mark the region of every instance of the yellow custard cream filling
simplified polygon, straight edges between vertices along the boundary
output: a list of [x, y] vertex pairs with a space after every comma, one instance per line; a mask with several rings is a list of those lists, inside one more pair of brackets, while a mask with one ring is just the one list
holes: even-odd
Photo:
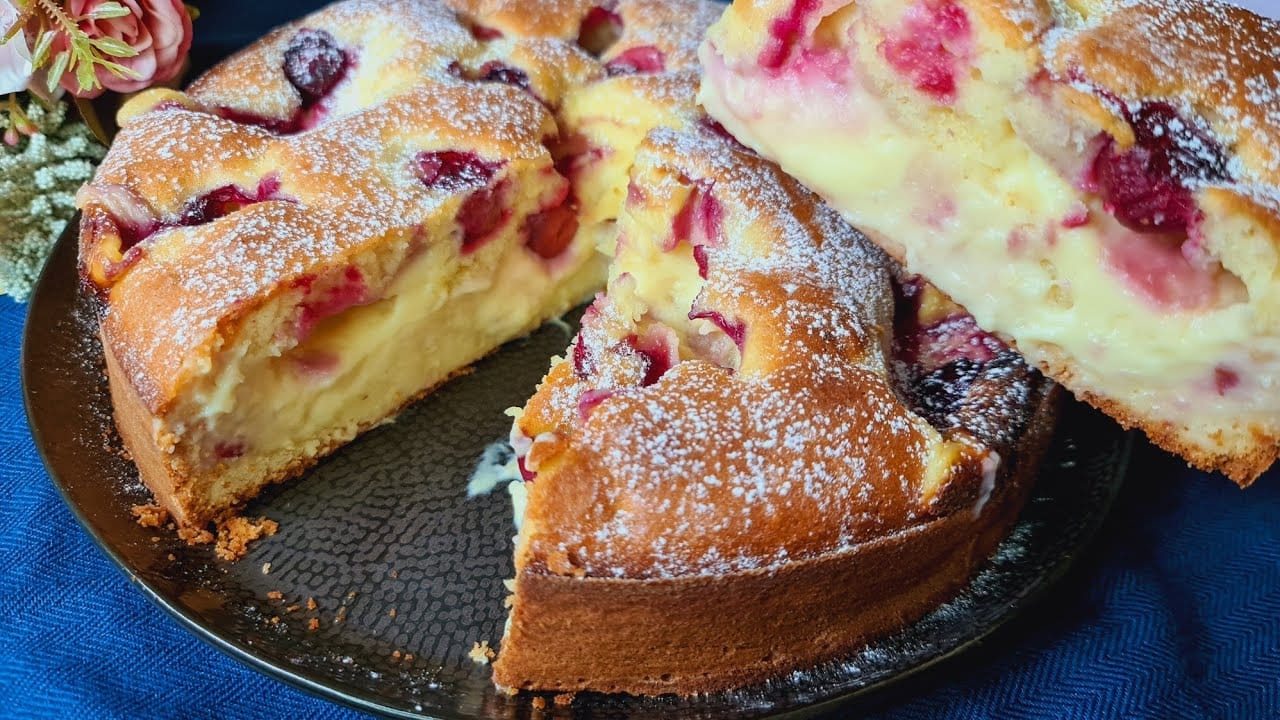
[[[514, 222], [472, 261], [459, 257], [447, 238], [418, 252], [401, 254], [404, 263], [378, 300], [351, 308], [321, 321], [300, 345], [282, 351], [246, 337], [221, 354], [211, 373], [193, 395], [192, 412], [199, 415], [199, 431], [187, 435], [192, 457], [218, 457], [217, 445], [243, 445], [245, 458], [227, 458], [212, 491], [214, 502], [260, 484], [263, 478], [301, 456], [317, 456], [346, 441], [514, 337], [519, 337], [588, 298], [603, 282], [606, 262], [581, 237], [564, 255], [548, 263], [527, 250], [516, 235], [520, 222]], [[281, 311], [265, 315], [279, 319]]]

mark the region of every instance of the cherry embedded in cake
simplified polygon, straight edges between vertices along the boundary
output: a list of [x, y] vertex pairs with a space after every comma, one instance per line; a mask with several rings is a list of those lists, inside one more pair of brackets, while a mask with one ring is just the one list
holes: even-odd
[[[1014, 343], [1019, 352], [1081, 397], [1194, 464], [1247, 485], [1280, 455], [1280, 401], [1269, 389], [1280, 380], [1280, 326], [1276, 326], [1276, 253], [1280, 221], [1280, 24], [1215, 0], [1198, 3], [1158, 0], [996, 7], [974, 0], [914, 0], [906, 2], [786, 0], [732, 5], [701, 48], [706, 72], [700, 100], [729, 133], [807, 183], [891, 254], [967, 308], [980, 327]], [[1231, 382], [1222, 383], [1220, 368], [1231, 368]]]

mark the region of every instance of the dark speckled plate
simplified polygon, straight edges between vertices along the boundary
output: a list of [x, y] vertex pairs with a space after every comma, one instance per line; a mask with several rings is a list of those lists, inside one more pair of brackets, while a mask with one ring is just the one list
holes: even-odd
[[[92, 302], [77, 291], [74, 232], [63, 236], [31, 302], [24, 346], [23, 375], [30, 425], [54, 482], [86, 528], [106, 552], [145, 593], [203, 639], [258, 670], [338, 702], [393, 716], [453, 718], [522, 718], [530, 715], [529, 697], [511, 698], [493, 691], [487, 670], [466, 657], [474, 641], [499, 642], [505, 617], [502, 579], [512, 576], [510, 505], [505, 492], [467, 500], [466, 483], [484, 448], [509, 430], [504, 408], [522, 404], [569, 337], [566, 328], [548, 325], [529, 338], [512, 343], [389, 424], [367, 434], [298, 480], [272, 490], [249, 508], [280, 522], [280, 534], [255, 544], [246, 559], [232, 564], [216, 561], [207, 547], [187, 548], [168, 533], [144, 529], [134, 522], [128, 509], [149, 499], [132, 466], [115, 453], [100, 347], [95, 340]], [[1012, 535], [961, 596], [918, 623], [843, 661], [731, 694], [686, 701], [586, 695], [548, 715], [585, 718], [703, 718], [758, 717], [824, 711], [956, 653], [988, 634], [1060, 574], [1097, 527], [1122, 481], [1130, 438], [1093, 411], [1072, 404], [1066, 411], [1029, 505]]]

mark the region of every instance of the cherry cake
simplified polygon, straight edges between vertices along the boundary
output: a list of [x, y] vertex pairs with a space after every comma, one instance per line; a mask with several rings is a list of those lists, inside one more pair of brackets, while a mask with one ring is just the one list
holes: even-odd
[[692, 694], [748, 684], [831, 659], [919, 617], [957, 591], [1002, 538], [1021, 508], [1052, 423], [1055, 387], [930, 284], [896, 272], [892, 261], [777, 167], [705, 123], [686, 130], [659, 128], [648, 134], [633, 164], [607, 289], [587, 308], [580, 332], [514, 422], [511, 437], [526, 496], [517, 542], [511, 616], [494, 672], [498, 685], [512, 689]]
[[80, 258], [83, 280], [104, 300], [101, 330], [117, 423], [125, 444], [159, 503], [186, 529], [200, 528], [258, 493], [265, 484], [289, 478], [511, 339], [587, 299], [603, 284], [614, 219], [623, 202], [630, 159], [648, 127], [693, 122], [697, 44], [719, 7], [699, 0], [622, 0], [606, 8], [571, 0], [527, 0], [514, 12], [481, 1], [356, 0], [335, 5], [274, 32], [195, 81], [185, 92], [154, 90], [132, 100], [121, 112], [122, 129], [93, 181], [83, 189]]
[[707, 109], [735, 138], [781, 164], [891, 254], [967, 308], [980, 326], [1011, 342], [1023, 356], [1083, 398], [1203, 469], [1218, 470], [1246, 485], [1280, 454], [1280, 283], [1280, 24], [1211, 0], [782, 0], [738, 1], [713, 28], [701, 51], [706, 73], [700, 96]]
[[747, 684], [830, 659], [919, 617], [959, 590], [1006, 532], [1021, 508], [1052, 426], [1055, 386], [933, 286], [901, 269], [805, 188], [697, 109], [697, 46], [720, 7], [701, 0], [535, 1], [354, 0], [276, 31], [180, 92], [154, 90], [122, 110], [123, 129], [95, 178], [80, 195], [83, 280], [104, 299], [101, 329], [117, 423], [144, 481], [183, 528], [199, 528], [257, 494], [266, 483], [291, 477], [500, 345], [606, 287], [587, 310], [580, 334], [515, 421], [511, 437], [526, 494], [510, 623], [493, 672], [504, 689], [690, 694]]

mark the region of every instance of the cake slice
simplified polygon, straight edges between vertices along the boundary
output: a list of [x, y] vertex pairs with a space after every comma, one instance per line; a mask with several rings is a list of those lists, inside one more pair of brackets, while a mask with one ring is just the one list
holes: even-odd
[[660, 128], [649, 133], [633, 165], [607, 290], [589, 308], [566, 358], [555, 363], [514, 424], [511, 437], [528, 496], [515, 552], [516, 575], [510, 620], [494, 670], [496, 683], [510, 689], [692, 694], [744, 685], [838, 656], [923, 615], [960, 588], [1003, 536], [1021, 507], [1052, 423], [1052, 386], [997, 339], [977, 329], [969, 315], [915, 277], [896, 282], [892, 263], [809, 192], [765, 160], [726, 138], [709, 123], [684, 131]]
[[1020, 353], [1082, 398], [1203, 469], [1221, 471], [1243, 485], [1255, 480], [1280, 454], [1280, 252], [1280, 24], [1213, 0], [1000, 0], [765, 0], [735, 3], [708, 35], [702, 54], [706, 69], [701, 98], [709, 112], [739, 140], [763, 153], [832, 203], [856, 227], [970, 311], [980, 326], [1012, 342]]
[[80, 264], [85, 283], [104, 300], [101, 331], [117, 424], [144, 481], [189, 537], [258, 493], [265, 484], [294, 476], [491, 351], [587, 299], [604, 283], [607, 246], [636, 144], [652, 125], [682, 126], [694, 117], [696, 46], [716, 7], [698, 0], [625, 0], [605, 8], [530, 0], [513, 15], [504, 4], [397, 0], [354, 0], [333, 6], [272, 33], [196, 80], [186, 92], [155, 90], [133, 99], [120, 114], [123, 128], [92, 182], [81, 191]]

